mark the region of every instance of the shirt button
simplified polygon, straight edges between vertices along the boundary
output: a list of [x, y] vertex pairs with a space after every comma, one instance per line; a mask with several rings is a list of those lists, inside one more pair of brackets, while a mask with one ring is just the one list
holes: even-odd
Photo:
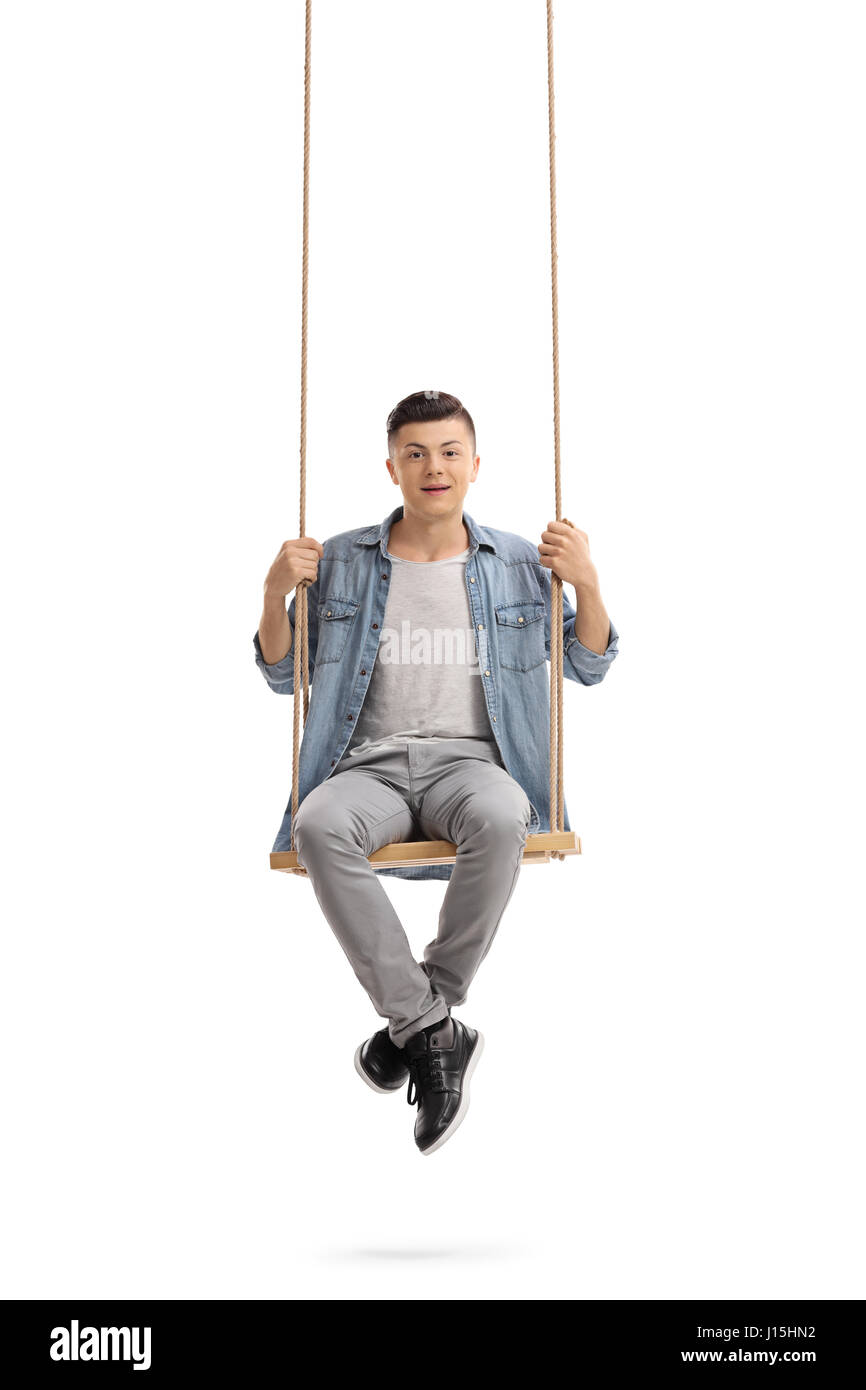
[[492, 716], [493, 722], [496, 722], [496, 716]]
[[388, 578], [387, 573], [383, 573], [381, 576], [382, 579], [385, 580]]
[[326, 614], [327, 617], [333, 616], [331, 610], [328, 610]]
[[378, 627], [378, 623], [373, 622], [372, 627], [373, 629], [377, 629]]
[[483, 624], [479, 623], [477, 626], [479, 630], [483, 629]]
[[362, 668], [360, 674], [363, 676], [367, 675], [366, 674], [366, 669]]
[[485, 676], [489, 676], [490, 675], [490, 671], [489, 670], [485, 670], [484, 674]]
[[520, 615], [518, 618], [518, 623], [522, 623], [524, 622], [524, 618]]
[[475, 583], [475, 577], [470, 577], [470, 583]]
[[331, 767], [335, 766], [336, 759], [331, 761]]
[[347, 715], [347, 719], [350, 721], [354, 720], [353, 719], [353, 715], [351, 713]]

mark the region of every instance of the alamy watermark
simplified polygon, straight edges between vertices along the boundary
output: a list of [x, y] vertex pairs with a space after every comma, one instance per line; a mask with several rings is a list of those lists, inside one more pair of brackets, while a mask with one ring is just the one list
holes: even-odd
[[151, 1366], [151, 1327], [103, 1327], [85, 1326], [80, 1328], [78, 1320], [73, 1319], [69, 1328], [60, 1326], [53, 1328], [51, 1334], [50, 1358], [57, 1361], [132, 1361], [134, 1370], [148, 1370]]
[[377, 661], [386, 664], [413, 665], [460, 665], [469, 668], [468, 674], [479, 675], [480, 671], [475, 645], [475, 634], [471, 628], [428, 628], [412, 625], [407, 618], [400, 623], [400, 631], [392, 627], [383, 627], [379, 643]]

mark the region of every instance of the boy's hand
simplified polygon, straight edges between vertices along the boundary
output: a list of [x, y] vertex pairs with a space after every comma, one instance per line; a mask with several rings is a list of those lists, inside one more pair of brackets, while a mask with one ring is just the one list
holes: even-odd
[[267, 575], [264, 587], [267, 596], [284, 598], [303, 581], [311, 583], [316, 581], [319, 558], [325, 553], [322, 544], [310, 536], [284, 541]]
[[564, 518], [560, 521], [550, 521], [546, 530], [542, 531], [542, 543], [538, 546], [540, 563], [554, 572], [564, 582], [572, 584], [576, 590], [592, 590], [598, 588], [598, 575], [590, 556], [588, 535]]

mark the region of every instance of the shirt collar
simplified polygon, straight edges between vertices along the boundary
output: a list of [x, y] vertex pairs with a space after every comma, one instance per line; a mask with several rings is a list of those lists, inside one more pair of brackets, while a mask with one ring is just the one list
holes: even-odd
[[[361, 545], [386, 544], [392, 523], [402, 518], [404, 511], [403, 504], [399, 504], [378, 526], [373, 526], [356, 537], [355, 543]], [[496, 553], [496, 547], [488, 531], [477, 523], [464, 509], [462, 519], [468, 530], [472, 544], [486, 547]]]

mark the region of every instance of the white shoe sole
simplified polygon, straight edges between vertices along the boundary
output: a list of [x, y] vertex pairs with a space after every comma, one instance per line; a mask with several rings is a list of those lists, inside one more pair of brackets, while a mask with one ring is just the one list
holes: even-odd
[[446, 1130], [431, 1145], [424, 1149], [418, 1149], [421, 1155], [426, 1156], [436, 1151], [451, 1138], [462, 1122], [469, 1107], [469, 1082], [483, 1050], [484, 1040], [482, 1033], [478, 1032], [477, 1041], [464, 1076], [460, 1103], [453, 1119]]
[[399, 1087], [388, 1088], [377, 1085], [366, 1072], [361, 1061], [361, 1053], [365, 1043], [361, 1043], [357, 1048], [354, 1059], [355, 1069], [368, 1086], [376, 1092], [380, 1094], [394, 1094], [398, 1093], [404, 1089], [406, 1082], [402, 1082]]

